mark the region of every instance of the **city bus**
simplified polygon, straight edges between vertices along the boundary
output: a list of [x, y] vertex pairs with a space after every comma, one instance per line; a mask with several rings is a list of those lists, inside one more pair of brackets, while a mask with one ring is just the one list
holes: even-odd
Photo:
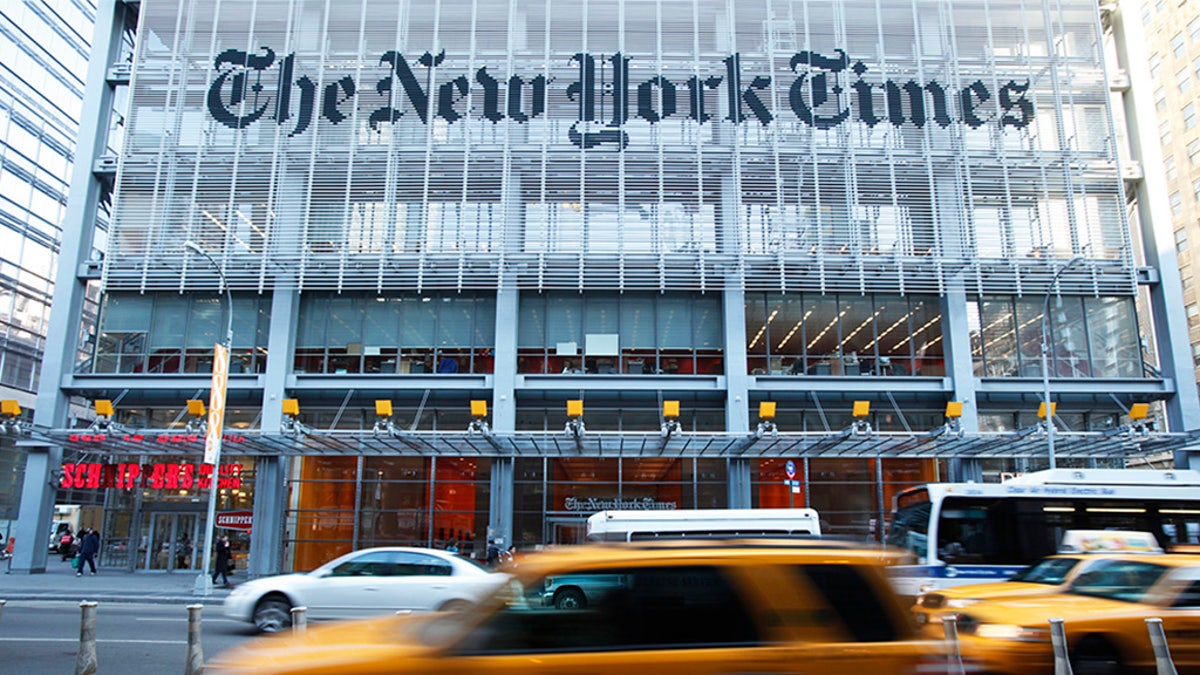
[[1164, 549], [1200, 544], [1200, 472], [1192, 470], [1054, 469], [1014, 477], [1002, 483], [936, 483], [909, 488], [898, 494], [885, 543], [910, 550], [918, 558], [915, 565], [896, 566], [890, 570], [897, 592], [913, 597], [931, 589], [1005, 579], [1037, 560], [1058, 551], [1067, 530], [1121, 530], [1150, 532]]
[[607, 510], [596, 513], [589, 517], [586, 524], [586, 537], [588, 541], [633, 541], [664, 538], [760, 537], [765, 536], [792, 537], [819, 536], [821, 532], [817, 511], [810, 508], [769, 508], [763, 509], [627, 510]]

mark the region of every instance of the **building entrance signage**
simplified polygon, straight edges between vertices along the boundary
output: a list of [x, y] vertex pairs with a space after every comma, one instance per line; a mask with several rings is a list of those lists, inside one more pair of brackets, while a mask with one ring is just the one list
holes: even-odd
[[225, 529], [229, 529], [248, 532], [252, 530], [253, 516], [253, 511], [229, 511], [216, 513], [216, 527]]
[[605, 510], [677, 510], [677, 502], [671, 501], [659, 501], [651, 498], [631, 499], [584, 497], [566, 497], [564, 501], [564, 510], [574, 512], [581, 512], [592, 513]]
[[[807, 125], [824, 130], [852, 121], [874, 127], [879, 124], [948, 127], [958, 122], [974, 129], [988, 124], [1024, 129], [1035, 116], [1034, 101], [1029, 97], [1030, 79], [981, 78], [960, 87], [934, 81], [894, 81], [875, 76], [870, 65], [837, 48], [832, 56], [807, 50], [792, 54], [788, 61], [790, 82], [779, 83], [786, 103], [776, 111], [771, 104], [772, 75], [743, 72], [741, 54], [735, 53], [690, 76], [672, 80], [659, 74], [637, 83], [631, 77], [632, 58], [619, 53], [605, 56], [581, 52], [565, 58], [565, 65], [577, 69], [577, 79], [564, 83], [547, 74], [505, 76], [491, 73], [487, 64], [464, 74], [445, 62], [445, 53], [424, 53], [414, 59], [394, 50], [380, 55], [378, 74], [365, 70], [359, 77], [331, 72], [317, 89], [316, 74], [298, 74], [295, 53], [279, 58], [274, 50], [264, 45], [258, 53], [229, 49], [214, 57], [215, 76], [206, 93], [206, 107], [216, 121], [237, 130], [268, 119], [288, 129], [288, 136], [301, 135], [319, 118], [334, 126], [352, 119], [355, 106], [374, 131], [412, 114], [428, 125], [431, 116], [452, 124], [471, 115], [493, 122], [523, 123], [546, 114], [547, 91], [562, 86], [568, 99], [577, 104], [577, 121], [568, 128], [568, 141], [581, 148], [628, 147], [629, 135], [622, 127], [639, 122], [654, 125], [670, 117], [687, 118], [701, 124], [719, 119], [709, 107], [712, 95], [725, 97], [723, 120], [736, 124], [753, 123], [770, 126], [778, 113], [789, 112]], [[474, 105], [466, 109], [469, 93]]]
[[[109, 488], [126, 489], [139, 488], [173, 490], [208, 489], [211, 485], [213, 466], [209, 464], [177, 463], [142, 464], [130, 463], [64, 463], [61, 468], [60, 488], [65, 489], [105, 489]], [[243, 467], [240, 463], [221, 464], [218, 476], [218, 488], [237, 489], [242, 485], [241, 475]]]

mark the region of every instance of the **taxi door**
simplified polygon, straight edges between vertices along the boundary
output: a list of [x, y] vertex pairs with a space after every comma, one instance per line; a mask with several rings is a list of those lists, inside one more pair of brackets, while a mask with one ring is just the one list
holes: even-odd
[[527, 588], [523, 601], [512, 603], [480, 621], [463, 637], [438, 655], [435, 666], [439, 673], [509, 672], [524, 675], [638, 675], [722, 675], [736, 673], [770, 674], [796, 672], [805, 665], [787, 660], [787, 650], [773, 643], [755, 615], [757, 608], [747, 605], [729, 575], [717, 564], [700, 564], [568, 570], [552, 576], [556, 579], [612, 577], [610, 582], [596, 584], [582, 607], [560, 608], [543, 600], [541, 583]]

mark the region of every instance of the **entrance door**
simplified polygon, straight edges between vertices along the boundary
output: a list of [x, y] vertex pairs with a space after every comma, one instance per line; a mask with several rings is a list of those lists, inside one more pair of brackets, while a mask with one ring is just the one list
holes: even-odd
[[572, 545], [584, 543], [586, 534], [586, 520], [575, 518], [570, 519], [547, 519], [547, 542], [556, 545]]
[[142, 545], [139, 549], [138, 569], [171, 571], [197, 570], [199, 563], [196, 545], [199, 534], [200, 516], [196, 514], [151, 512], [144, 515], [142, 526]]

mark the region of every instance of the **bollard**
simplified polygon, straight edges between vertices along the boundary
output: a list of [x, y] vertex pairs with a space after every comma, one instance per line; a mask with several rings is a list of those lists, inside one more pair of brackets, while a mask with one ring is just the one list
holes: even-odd
[[81, 612], [81, 624], [80, 641], [75, 664], [74, 675], [94, 675], [97, 671], [97, 661], [95, 627], [97, 608], [98, 603], [86, 601], [80, 602]]
[[303, 635], [306, 631], [306, 607], [294, 607], [291, 609], [292, 621], [292, 629], [294, 635]]
[[965, 675], [965, 671], [960, 652], [957, 627], [957, 619], [952, 616], [943, 616], [942, 621], [945, 638], [949, 648], [948, 656], [950, 660], [948, 672], [960, 675]]
[[1064, 620], [1060, 618], [1049, 618], [1051, 639], [1054, 657], [1054, 675], [1074, 675], [1070, 664], [1065, 635]]
[[5, 600], [0, 599], [0, 618], [2, 618], [3, 610], [5, 606], [7, 601]]
[[1169, 649], [1161, 619], [1157, 618], [1145, 618], [1155, 657], [1156, 675], [1177, 675]]
[[201, 675], [204, 671], [204, 661], [202, 647], [202, 624], [201, 615], [203, 608], [202, 603], [185, 606], [188, 612], [188, 640], [187, 655], [185, 667], [185, 675]]

